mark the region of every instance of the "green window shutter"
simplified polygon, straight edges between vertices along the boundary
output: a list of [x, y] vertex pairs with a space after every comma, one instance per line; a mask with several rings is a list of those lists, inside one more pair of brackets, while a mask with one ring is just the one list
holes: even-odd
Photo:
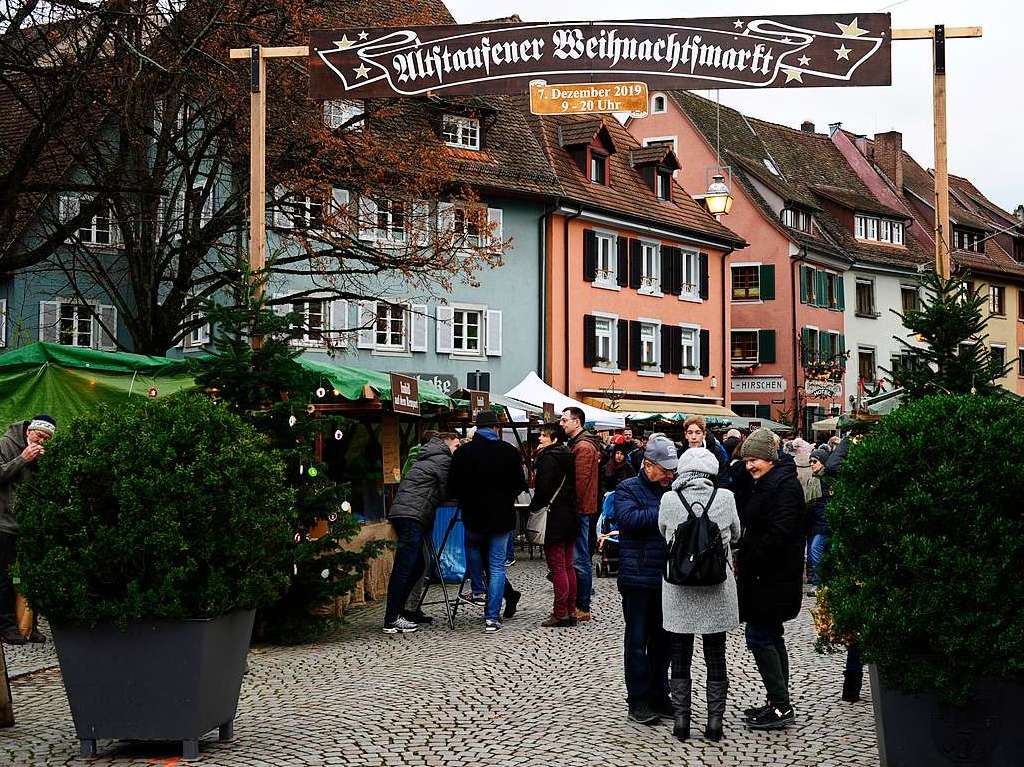
[[809, 280], [809, 268], [805, 266], [800, 266], [800, 301], [805, 304], [808, 303], [810, 278]]
[[[837, 338], [837, 352], [840, 357], [845, 354], [845, 335], [839, 334]], [[840, 363], [843, 369], [845, 370], [845, 361], [841, 360]]]
[[762, 363], [774, 363], [776, 360], [776, 331], [773, 329], [763, 329], [758, 331], [758, 361]]
[[761, 265], [759, 277], [760, 281], [759, 291], [761, 300], [775, 300], [775, 265]]
[[755, 417], [758, 419], [771, 420], [771, 405], [755, 405]]
[[824, 331], [819, 331], [819, 354], [821, 360], [826, 360], [831, 356], [833, 352], [831, 348], [831, 334]]
[[841, 312], [845, 310], [845, 298], [844, 279], [842, 275], [837, 275], [838, 308]]
[[828, 285], [826, 272], [815, 270], [815, 276], [816, 280], [815, 305], [821, 307], [827, 307], [829, 304], [827, 293], [827, 289]]
[[805, 368], [808, 364], [810, 351], [809, 347], [810, 343], [810, 330], [805, 327], [801, 329], [801, 356], [802, 364]]

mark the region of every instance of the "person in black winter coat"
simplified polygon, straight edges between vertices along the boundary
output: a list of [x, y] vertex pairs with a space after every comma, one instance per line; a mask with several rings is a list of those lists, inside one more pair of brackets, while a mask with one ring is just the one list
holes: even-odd
[[668, 547], [658, 525], [661, 498], [670, 488], [678, 461], [675, 445], [665, 435], [653, 434], [648, 441], [641, 471], [637, 476], [620, 483], [614, 494], [613, 520], [619, 531], [620, 555], [618, 582], [624, 618], [624, 665], [629, 719], [646, 724], [655, 723], [660, 716], [673, 717], [673, 710], [669, 696], [668, 669], [670, 657], [668, 637], [663, 627], [662, 584]]
[[753, 729], [781, 729], [796, 719], [789, 693], [789, 666], [783, 623], [796, 617], [801, 610], [806, 520], [804, 495], [793, 460], [780, 460], [777, 439], [768, 429], [759, 429], [749, 436], [740, 451], [754, 482], [753, 492], [747, 504], [736, 565], [740, 618], [746, 625], [746, 644], [753, 655], [767, 692], [767, 705], [745, 710], [747, 726]]
[[554, 587], [554, 603], [552, 613], [541, 625], [545, 627], [566, 627], [576, 625], [576, 600], [575, 545], [581, 520], [576, 512], [575, 491], [575, 460], [573, 454], [564, 444], [564, 433], [558, 425], [548, 425], [541, 428], [535, 465], [536, 473], [534, 494], [529, 509], [533, 512], [549, 505], [544, 538], [544, 552]]
[[515, 502], [520, 493], [528, 488], [521, 455], [517, 449], [499, 438], [497, 415], [492, 411], [481, 411], [477, 418], [477, 429], [473, 439], [458, 450], [453, 459], [450, 480], [450, 492], [458, 499], [466, 532], [467, 546], [477, 546], [488, 574], [485, 614], [485, 631], [492, 634], [502, 628], [499, 617], [503, 596], [506, 602], [504, 617], [510, 618], [514, 615], [520, 595], [506, 580], [506, 557], [509, 537], [516, 526]]
[[384, 632], [390, 634], [416, 631], [417, 623], [401, 613], [412, 590], [424, 570], [423, 541], [425, 536], [431, 534], [436, 507], [446, 496], [453, 453], [459, 444], [458, 434], [443, 433], [431, 437], [421, 449], [416, 461], [399, 484], [395, 499], [387, 513], [387, 518], [395, 529], [397, 540], [394, 563], [389, 582], [384, 621]]
[[637, 471], [627, 459], [627, 445], [615, 445], [602, 470], [602, 482], [603, 488], [607, 493], [615, 490], [619, 483], [637, 475]]

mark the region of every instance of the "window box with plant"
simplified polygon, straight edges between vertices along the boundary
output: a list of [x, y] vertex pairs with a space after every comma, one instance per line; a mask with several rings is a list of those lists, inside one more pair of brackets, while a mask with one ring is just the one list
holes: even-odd
[[182, 740], [185, 759], [198, 757], [198, 738], [219, 727], [222, 738], [230, 737], [256, 608], [272, 603], [288, 587], [292, 534], [282, 509], [291, 506], [293, 493], [284, 482], [285, 464], [268, 446], [265, 438], [222, 405], [198, 394], [95, 410], [58, 429], [33, 480], [33, 492], [19, 497], [19, 569], [25, 595], [35, 609], [49, 617], [73, 718], [84, 755], [94, 755], [97, 739]]

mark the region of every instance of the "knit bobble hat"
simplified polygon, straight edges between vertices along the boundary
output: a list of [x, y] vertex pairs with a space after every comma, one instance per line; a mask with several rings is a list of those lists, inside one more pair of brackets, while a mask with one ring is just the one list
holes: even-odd
[[819, 448], [812, 451], [810, 455], [810, 459], [815, 459], [823, 465], [825, 464], [830, 454], [830, 452], [826, 449]]
[[774, 462], [778, 460], [778, 449], [774, 434], [768, 428], [760, 428], [750, 434], [741, 447], [741, 457], [745, 459], [750, 458], [761, 459]]

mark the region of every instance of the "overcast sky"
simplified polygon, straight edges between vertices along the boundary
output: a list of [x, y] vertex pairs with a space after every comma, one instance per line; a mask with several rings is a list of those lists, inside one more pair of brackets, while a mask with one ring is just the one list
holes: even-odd
[[[1024, 3], [1020, 0], [873, 0], [821, 0], [796, 2], [773, 0], [720, 0], [716, 3], [687, 0], [631, 0], [627, 3], [604, 0], [498, 0], [444, 0], [459, 23], [465, 23], [518, 14], [526, 21], [669, 18], [827, 13], [847, 15], [889, 10], [894, 27], [983, 26], [984, 38], [947, 41], [948, 158], [950, 172], [968, 177], [992, 200], [1011, 211], [1024, 201], [1024, 151], [1021, 86], [1024, 81]], [[905, 147], [924, 167], [933, 167], [931, 50], [929, 41], [894, 41], [892, 87], [721, 90], [721, 102], [757, 117], [797, 127], [805, 118], [814, 122], [819, 131], [825, 132], [829, 123], [840, 122], [850, 131], [871, 135], [888, 130], [902, 131]]]

